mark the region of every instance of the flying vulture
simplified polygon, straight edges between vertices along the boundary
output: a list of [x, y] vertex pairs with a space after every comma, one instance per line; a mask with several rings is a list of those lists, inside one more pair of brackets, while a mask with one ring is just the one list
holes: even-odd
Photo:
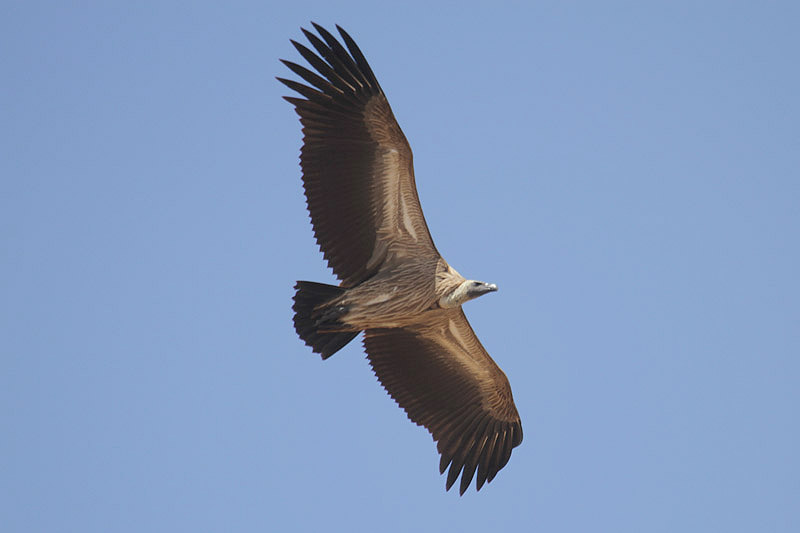
[[513, 448], [522, 443], [522, 427], [507, 377], [487, 353], [472, 329], [461, 307], [464, 302], [498, 289], [494, 284], [465, 279], [438, 254], [423, 215], [415, 184], [411, 149], [373, 72], [354, 40], [337, 25], [344, 46], [328, 31], [314, 23], [319, 36], [302, 29], [316, 52], [292, 40], [292, 44], [316, 72], [289, 61], [281, 61], [309, 85], [282, 78], [277, 79], [303, 97], [285, 97], [299, 115], [304, 138], [300, 156], [306, 200], [316, 240], [329, 265], [341, 283], [337, 286], [298, 280], [294, 300], [294, 326], [300, 338], [325, 360], [363, 331], [363, 343], [371, 366], [383, 386], [413, 422], [429, 429], [441, 455], [440, 473], [447, 471], [447, 491], [461, 475], [460, 494], [464, 493], [475, 476], [477, 491], [507, 464]]

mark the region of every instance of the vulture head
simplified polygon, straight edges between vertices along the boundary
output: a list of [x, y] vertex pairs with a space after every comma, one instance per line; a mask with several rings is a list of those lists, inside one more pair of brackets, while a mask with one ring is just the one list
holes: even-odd
[[475, 280], [465, 280], [450, 293], [442, 297], [439, 302], [440, 306], [444, 308], [448, 308], [455, 307], [489, 292], [494, 292], [498, 290], [497, 285]]

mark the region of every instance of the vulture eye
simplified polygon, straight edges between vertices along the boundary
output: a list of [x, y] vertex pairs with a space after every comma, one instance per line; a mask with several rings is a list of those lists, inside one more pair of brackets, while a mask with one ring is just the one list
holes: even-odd
[[481, 285], [483, 283], [476, 281], [471, 284], [476, 287]]

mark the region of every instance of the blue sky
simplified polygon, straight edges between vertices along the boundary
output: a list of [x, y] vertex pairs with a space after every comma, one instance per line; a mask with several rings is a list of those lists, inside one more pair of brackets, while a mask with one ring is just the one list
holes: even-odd
[[[456, 530], [593, 531], [800, 531], [800, 173], [799, 9], [797, 2], [518, 2], [492, 6], [426, 2], [82, 3], [16, 2], [0, 7], [0, 146], [0, 429], [0, 521], [8, 532]], [[445, 493], [434, 442], [388, 398], [370, 371], [358, 341], [324, 363], [294, 336], [290, 308], [295, 279], [333, 282], [312, 237], [299, 177], [300, 127], [275, 76], [288, 74], [277, 58], [300, 59], [289, 43], [309, 21], [345, 26], [367, 55], [413, 148], [419, 193], [437, 248], [463, 275], [498, 283], [500, 291], [464, 306], [474, 329], [511, 381], [526, 437], [506, 468], [479, 493]]]

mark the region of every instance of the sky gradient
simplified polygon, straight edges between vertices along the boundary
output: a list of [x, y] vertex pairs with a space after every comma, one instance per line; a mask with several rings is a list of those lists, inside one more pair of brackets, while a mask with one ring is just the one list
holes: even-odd
[[[781, 532], [800, 532], [800, 51], [797, 2], [518, 2], [487, 8], [461, 3], [406, 2], [383, 5], [350, 2], [104, 3], [16, 2], [0, 7], [0, 271], [0, 520], [4, 532], [311, 531], [452, 531]], [[462, 275], [498, 284], [500, 291], [464, 305], [481, 342], [509, 376], [526, 437], [504, 470], [478, 493], [445, 492], [434, 443], [384, 392], [366, 363], [359, 339], [324, 363], [294, 335], [290, 310], [295, 279], [334, 282], [314, 242], [302, 192], [298, 160], [300, 125], [275, 76], [292, 76], [277, 59], [302, 60], [290, 44], [311, 21], [347, 29], [367, 56], [413, 149], [419, 196], [438, 250]]]

